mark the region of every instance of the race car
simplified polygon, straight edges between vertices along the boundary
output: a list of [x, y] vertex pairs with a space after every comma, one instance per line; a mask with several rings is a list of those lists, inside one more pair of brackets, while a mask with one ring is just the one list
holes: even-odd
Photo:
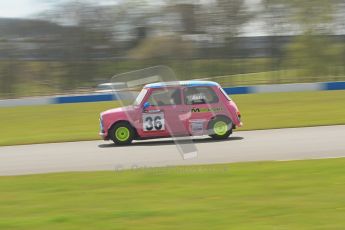
[[132, 105], [105, 111], [100, 114], [100, 136], [105, 140], [111, 140], [118, 145], [126, 145], [136, 140], [171, 137], [208, 135], [215, 139], [227, 139], [232, 133], [233, 129], [242, 126], [240, 111], [235, 103], [227, 94], [218, 83], [209, 81], [179, 81], [175, 82], [167, 82], [153, 83], [145, 85], [134, 101]]

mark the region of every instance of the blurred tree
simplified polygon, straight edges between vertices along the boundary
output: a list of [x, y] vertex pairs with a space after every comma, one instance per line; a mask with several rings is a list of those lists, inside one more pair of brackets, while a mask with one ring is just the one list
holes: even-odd
[[216, 1], [205, 4], [202, 7], [202, 13], [201, 13], [203, 25], [202, 26], [204, 31], [208, 32], [210, 34], [216, 34], [222, 36], [224, 39], [229, 41], [236, 36], [238, 36], [240, 31], [244, 24], [248, 22], [254, 16], [253, 13], [248, 10], [246, 3], [242, 0], [216, 0]]
[[242, 26], [250, 20], [254, 16], [249, 13], [245, 1], [241, 0], [217, 0], [215, 10], [212, 16], [211, 22], [212, 20], [215, 25], [218, 25], [223, 28], [224, 34], [226, 38], [232, 38], [238, 35], [240, 30]]
[[291, 35], [297, 33], [295, 24], [292, 23], [291, 19], [293, 12], [291, 12], [292, 9], [288, 7], [284, 3], [284, 1], [274, 0], [263, 0], [262, 5], [263, 3], [263, 7], [261, 12], [262, 14], [262, 18], [264, 19], [265, 27], [265, 32], [269, 34], [270, 35], [276, 36], [283, 35]]
[[182, 41], [180, 38], [172, 36], [167, 36], [163, 37], [155, 37], [149, 38], [145, 40], [139, 45], [129, 52], [129, 57], [139, 59], [173, 59], [180, 58], [178, 59], [192, 58], [195, 53], [195, 49], [192, 43], [186, 41]]
[[[334, 33], [332, 23], [334, 22], [335, 10], [340, 1], [336, 0], [325, 1], [323, 0], [315, 0], [311, 1], [307, 0], [292, 0], [288, 1], [280, 0], [264, 0], [265, 8], [274, 21], [281, 25], [297, 29], [291, 33], [294, 34], [299, 34], [286, 49], [287, 53], [286, 61], [288, 68], [294, 68], [303, 69], [303, 75], [316, 76], [321, 76], [327, 74], [331, 74], [329, 66], [334, 66], [338, 59], [341, 52], [336, 51], [339, 46], [331, 40], [329, 35]], [[284, 33], [284, 31], [280, 31], [280, 29], [285, 27], [273, 27], [270, 28], [276, 33]], [[281, 9], [281, 13], [274, 13], [276, 9]]]
[[0, 62], [0, 94], [4, 97], [10, 97], [14, 96], [15, 92], [15, 87], [17, 83], [20, 66], [17, 61], [16, 58], [17, 53], [18, 55], [18, 50], [13, 46], [7, 42], [3, 40], [0, 44], [1, 51], [7, 56], [6, 60]]
[[111, 22], [112, 38], [122, 49], [122, 51], [126, 52], [131, 49], [138, 45], [143, 40], [147, 37], [149, 31], [148, 25], [150, 20], [155, 16], [160, 13], [160, 7], [153, 4], [149, 4], [149, 0], [128, 0], [126, 1], [120, 1], [114, 6], [110, 7], [111, 11], [111, 16], [110, 14]]
[[9, 98], [15, 95], [15, 86], [17, 82], [17, 76], [18, 68], [16, 61], [14, 60], [9, 59], [9, 60], [1, 62], [0, 65], [0, 95], [2, 95], [2, 97]]
[[[71, 0], [55, 5], [55, 7], [45, 13], [42, 17], [46, 17], [65, 26], [65, 30], [61, 32], [57, 39], [61, 55], [64, 60], [64, 72], [61, 76], [60, 80], [60, 84], [61, 89], [72, 89], [82, 87], [85, 82], [89, 82], [94, 79], [97, 71], [97, 66], [95, 62], [88, 62], [85, 61], [97, 57], [98, 53], [103, 51], [101, 49], [116, 51], [116, 45], [112, 40], [112, 26], [111, 17], [112, 11], [105, 7], [87, 2], [83, 2], [76, 0]], [[104, 54], [100, 56], [104, 58]]]
[[[343, 47], [339, 44], [334, 43], [326, 36], [318, 36], [302, 35], [304, 36], [299, 36], [288, 46], [287, 51], [288, 57], [285, 63], [291, 68], [299, 69], [301, 76], [303, 76], [306, 81], [307, 79], [306, 77], [314, 78], [314, 80], [318, 80], [322, 81], [322, 76], [329, 75], [337, 75], [337, 68], [343, 64], [340, 57], [343, 51]], [[318, 77], [321, 77], [319, 80]]]
[[273, 70], [270, 75], [272, 82], [280, 83], [282, 76], [283, 72], [279, 71], [282, 67], [283, 62], [284, 48], [279, 43], [279, 36], [287, 36], [292, 35], [297, 33], [295, 24], [291, 22], [291, 16], [294, 12], [291, 12], [291, 8], [287, 7], [283, 2], [272, 0], [263, 0], [262, 4], [261, 17], [264, 21], [265, 25], [265, 31], [268, 35], [269, 43], [267, 52], [269, 52], [271, 57], [269, 61], [270, 69]]
[[204, 31], [200, 31], [199, 24], [199, 20], [201, 19], [198, 14], [200, 11], [201, 4], [195, 3], [195, 1], [182, 1], [182, 2], [170, 0], [171, 1], [167, 1], [166, 5], [163, 7], [162, 12], [165, 14], [175, 14], [176, 16], [175, 21], [178, 21], [179, 25], [175, 32], [177, 32], [183, 34], [192, 34], [201, 33]]

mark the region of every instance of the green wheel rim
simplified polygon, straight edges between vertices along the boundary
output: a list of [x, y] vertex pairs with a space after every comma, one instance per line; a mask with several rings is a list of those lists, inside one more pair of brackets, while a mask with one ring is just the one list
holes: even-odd
[[213, 129], [215, 134], [221, 136], [226, 134], [228, 130], [228, 126], [226, 122], [222, 121], [217, 121], [214, 125]]
[[124, 141], [128, 140], [130, 136], [130, 132], [128, 128], [126, 127], [120, 127], [116, 129], [115, 134], [116, 139], [118, 139], [120, 141]]

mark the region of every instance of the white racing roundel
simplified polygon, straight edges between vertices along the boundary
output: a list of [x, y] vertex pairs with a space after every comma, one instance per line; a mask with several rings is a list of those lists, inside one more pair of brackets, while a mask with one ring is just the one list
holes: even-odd
[[149, 114], [151, 113], [144, 113], [142, 119], [143, 117], [143, 130], [146, 131], [156, 131], [165, 130], [165, 124], [164, 113], [155, 113]]

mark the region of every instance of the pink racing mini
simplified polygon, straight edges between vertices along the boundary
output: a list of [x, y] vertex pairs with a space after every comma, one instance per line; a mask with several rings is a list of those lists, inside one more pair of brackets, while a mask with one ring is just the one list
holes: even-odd
[[168, 82], [146, 84], [132, 105], [119, 108], [111, 109], [101, 113], [100, 118], [100, 135], [105, 140], [111, 139], [115, 144], [122, 145], [129, 144], [134, 140], [157, 138], [184, 136], [193, 136], [208, 135], [215, 139], [227, 139], [235, 127], [241, 127], [242, 125], [240, 112], [235, 103], [225, 92], [218, 83], [207, 81], [181, 81], [177, 82]]

